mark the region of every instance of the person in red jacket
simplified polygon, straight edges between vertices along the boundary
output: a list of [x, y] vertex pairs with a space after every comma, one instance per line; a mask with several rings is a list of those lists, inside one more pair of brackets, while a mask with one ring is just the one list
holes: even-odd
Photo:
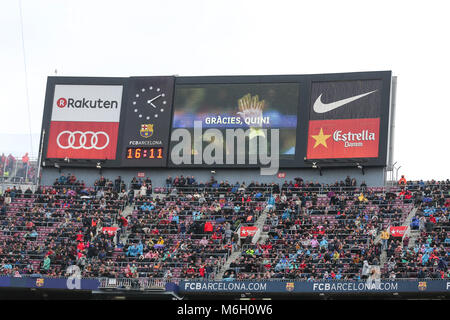
[[128, 225], [128, 220], [124, 217], [122, 216], [120, 219], [120, 221], [122, 225], [122, 227], [127, 227]]
[[214, 232], [213, 236], [212, 234], [212, 239], [215, 240], [220, 240], [222, 238], [221, 235], [218, 235], [217, 232]]
[[211, 222], [206, 222], [204, 228], [204, 232], [211, 232], [213, 231], [213, 227]]
[[436, 218], [432, 215], [430, 217], [430, 222], [432, 222], [434, 224], [438, 223], [437, 222]]
[[188, 275], [193, 275], [195, 272], [195, 270], [191, 267], [189, 267], [186, 272]]
[[405, 185], [407, 184], [407, 180], [406, 179], [403, 174], [401, 177], [401, 178], [398, 183], [400, 184], [398, 185]]
[[85, 246], [83, 242], [79, 242], [81, 243], [78, 243], [77, 247], [77, 251], [78, 249], [81, 253], [85, 248]]
[[204, 278], [205, 276], [205, 269], [204, 265], [201, 265], [199, 269], [199, 271], [200, 277]]

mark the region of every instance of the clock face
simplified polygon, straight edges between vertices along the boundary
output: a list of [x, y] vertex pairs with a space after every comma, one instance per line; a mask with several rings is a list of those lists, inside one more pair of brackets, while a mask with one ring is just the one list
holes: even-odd
[[132, 105], [133, 111], [136, 116], [138, 120], [156, 120], [162, 115], [167, 112], [167, 108], [168, 100], [166, 94], [161, 87], [154, 85], [151, 85], [140, 88], [139, 92], [135, 94], [132, 98]]

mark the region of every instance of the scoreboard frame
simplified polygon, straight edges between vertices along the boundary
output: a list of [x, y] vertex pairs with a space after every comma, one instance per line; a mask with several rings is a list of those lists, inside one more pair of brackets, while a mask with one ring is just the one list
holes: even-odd
[[[189, 85], [236, 84], [298, 83], [299, 89], [295, 154], [292, 160], [280, 160], [279, 168], [311, 168], [318, 165], [323, 168], [330, 167], [354, 167], [358, 164], [368, 167], [387, 167], [388, 155], [388, 145], [391, 133], [390, 128], [391, 89], [392, 71], [375, 71], [373, 72], [364, 72], [300, 75], [257, 75], [235, 76], [206, 76], [174, 77], [174, 83], [170, 108], [171, 112], [170, 121], [167, 125], [169, 135], [167, 145], [155, 146], [167, 149], [166, 157], [162, 163], [156, 167], [167, 168], [201, 168], [206, 165], [174, 165], [170, 159], [171, 144], [170, 137], [173, 130], [172, 125], [174, 109], [174, 95], [178, 86]], [[123, 158], [126, 154], [127, 145], [123, 138], [126, 130], [125, 126], [129, 97], [130, 80], [150, 77], [120, 77], [116, 78], [104, 77], [59, 77], [49, 76], [47, 82], [44, 110], [43, 114], [40, 151], [41, 159], [41, 165], [46, 167], [59, 165], [66, 167], [96, 167], [100, 163], [101, 167], [108, 168], [135, 168], [155, 167], [141, 162], [135, 164], [125, 163]], [[382, 86], [380, 109], [380, 122], [378, 148], [378, 158], [349, 158], [310, 160], [306, 159], [308, 136], [308, 131], [311, 109], [311, 90], [314, 82], [352, 81], [353, 80], [381, 80]], [[115, 159], [56, 159], [47, 157], [49, 133], [55, 89], [55, 85], [123, 85], [122, 98], [122, 105], [118, 130], [118, 139]], [[260, 167], [257, 165], [225, 165], [210, 165], [209, 168], [251, 168]]]

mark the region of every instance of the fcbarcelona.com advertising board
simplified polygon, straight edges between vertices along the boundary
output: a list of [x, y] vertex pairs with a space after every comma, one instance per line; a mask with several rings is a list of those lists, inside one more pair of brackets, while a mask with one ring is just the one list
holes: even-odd
[[116, 159], [118, 132], [121, 111], [123, 86], [118, 85], [55, 85], [47, 152], [47, 158], [92, 159]]

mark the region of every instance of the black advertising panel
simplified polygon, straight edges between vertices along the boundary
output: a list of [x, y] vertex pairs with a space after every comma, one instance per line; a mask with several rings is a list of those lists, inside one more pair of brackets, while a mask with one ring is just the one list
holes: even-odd
[[123, 143], [122, 148], [122, 166], [129, 167], [165, 167], [167, 162], [170, 129], [170, 125], [172, 114], [172, 100], [174, 81], [174, 77], [131, 77], [129, 81], [126, 107], [124, 108], [125, 116], [125, 122], [122, 139]]
[[307, 160], [332, 159], [361, 159], [378, 158], [379, 154], [380, 132], [380, 120], [382, 108], [383, 84], [381, 79], [372, 79], [368, 80], [315, 81], [311, 85], [310, 113], [308, 128], [307, 151]]
[[338, 81], [312, 82], [311, 88], [310, 113], [310, 120], [345, 119], [372, 118], [380, 117], [381, 108], [382, 84], [382, 80], [352, 80], [348, 81]]
[[[237, 157], [242, 154], [248, 161], [249, 154], [256, 154], [249, 147], [252, 139], [262, 136], [267, 137], [268, 150], [271, 150], [271, 135], [274, 129], [278, 130], [280, 159], [293, 161], [296, 153], [297, 125], [299, 97], [299, 83], [222, 83], [220, 84], [181, 84], [176, 86], [174, 98], [174, 113], [172, 123], [172, 132], [182, 129], [187, 129], [192, 137], [191, 142], [191, 162], [187, 165], [199, 165], [203, 164], [194, 162], [195, 155], [201, 154], [211, 142], [203, 140], [201, 145], [195, 145], [194, 123], [196, 122], [201, 125], [202, 133], [209, 129], [216, 129], [220, 131], [223, 140], [219, 142], [223, 148], [223, 165], [239, 165], [236, 160], [229, 164], [226, 160], [227, 155], [233, 153]], [[238, 129], [249, 132], [244, 149], [235, 142], [231, 146], [226, 143], [226, 135]], [[177, 143], [172, 142], [171, 150]], [[246, 161], [246, 165], [250, 164]]]

